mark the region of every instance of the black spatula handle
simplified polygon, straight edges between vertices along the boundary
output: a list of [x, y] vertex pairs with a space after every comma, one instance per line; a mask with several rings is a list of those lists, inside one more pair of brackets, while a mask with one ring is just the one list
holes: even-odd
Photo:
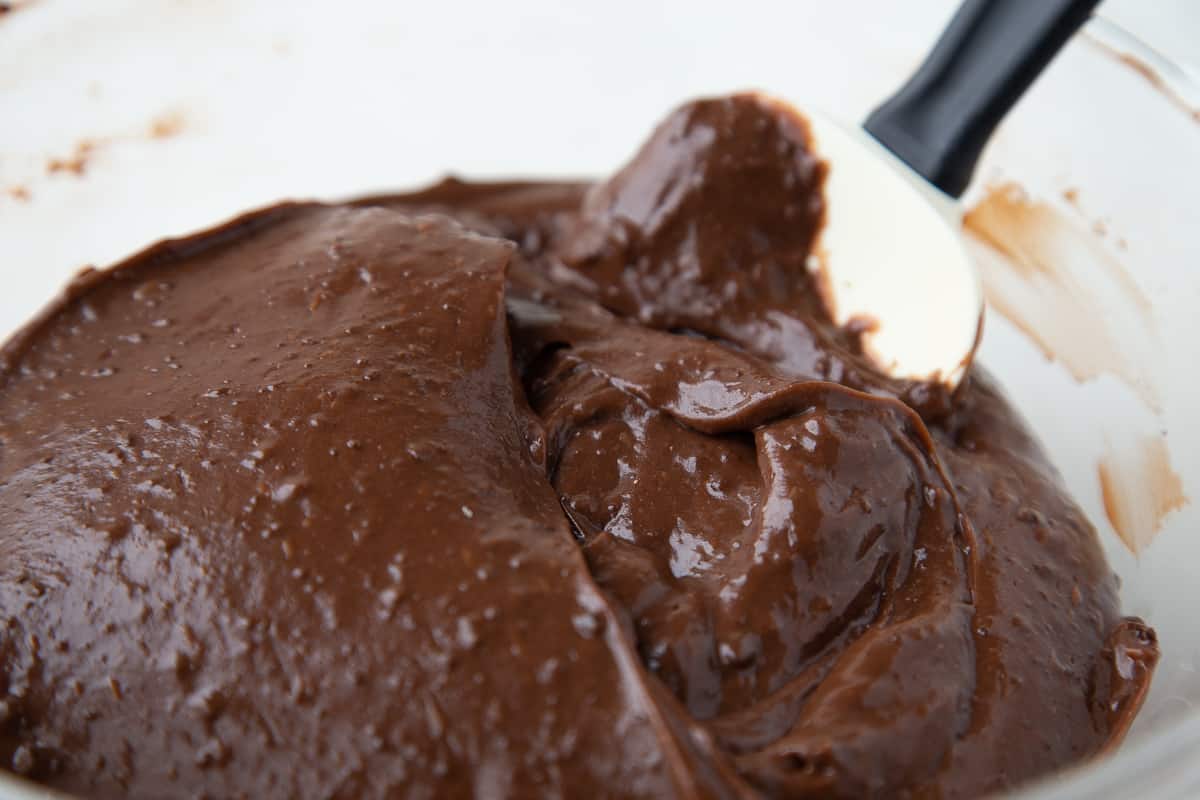
[[1089, 17], [1100, 0], [965, 0], [920, 68], [898, 92], [874, 111], [863, 124], [866, 130], [930, 182], [951, 196], [959, 196], [968, 184], [981, 151], [998, 123], [1067, 41]]

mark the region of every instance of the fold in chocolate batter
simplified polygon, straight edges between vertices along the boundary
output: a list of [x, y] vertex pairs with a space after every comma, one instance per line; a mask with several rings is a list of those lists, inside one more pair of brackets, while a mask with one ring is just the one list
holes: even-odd
[[824, 311], [810, 264], [823, 213], [821, 164], [802, 121], [764, 99], [740, 96], [691, 104], [671, 115], [627, 168], [604, 184], [442, 184], [423, 192], [336, 206], [283, 204], [201, 235], [159, 245], [108, 271], [87, 273], [4, 349], [0, 404], [0, 763], [45, 784], [91, 796], [502, 797], [964, 797], [1005, 788], [1115, 745], [1139, 707], [1158, 655], [1153, 631], [1118, 612], [1117, 587], [1090, 526], [1033, 440], [989, 380], [974, 368], [957, 394], [881, 376]]

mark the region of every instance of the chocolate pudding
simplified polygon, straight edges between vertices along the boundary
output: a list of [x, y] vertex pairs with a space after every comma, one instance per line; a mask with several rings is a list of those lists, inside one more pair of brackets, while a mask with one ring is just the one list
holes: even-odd
[[889, 378], [864, 355], [859, 331], [836, 327], [822, 302], [816, 262], [826, 170], [801, 118], [755, 95], [691, 102], [668, 117], [629, 164], [604, 183], [442, 183], [423, 191], [335, 205], [286, 203], [150, 249], [108, 270], [87, 272], [3, 349], [0, 379], [0, 765], [48, 786], [90, 797], [971, 797], [1016, 785], [1114, 746], [1138, 711], [1158, 655], [1154, 631], [1119, 612], [1118, 585], [1092, 528], [1033, 437], [984, 371], [973, 366], [958, 389]]

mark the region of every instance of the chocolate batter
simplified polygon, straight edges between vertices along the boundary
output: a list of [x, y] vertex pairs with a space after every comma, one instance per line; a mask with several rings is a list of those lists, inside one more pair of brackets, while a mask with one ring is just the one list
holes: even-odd
[[1116, 744], [1139, 707], [1159, 652], [1151, 629], [1118, 613], [1117, 585], [1088, 523], [1035, 442], [988, 378], [975, 367], [956, 394], [883, 377], [825, 312], [809, 265], [823, 216], [823, 173], [802, 120], [755, 96], [695, 102], [673, 113], [626, 168], [603, 184], [441, 184], [423, 192], [340, 205], [287, 204], [248, 215], [206, 234], [158, 245], [107, 271], [87, 273], [4, 349], [0, 390], [0, 763], [39, 782], [92, 797], [595, 797], [965, 797], [1006, 788]]

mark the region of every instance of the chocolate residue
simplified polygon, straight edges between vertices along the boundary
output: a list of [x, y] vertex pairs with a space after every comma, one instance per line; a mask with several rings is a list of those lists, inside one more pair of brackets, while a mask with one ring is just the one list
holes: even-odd
[[[151, 121], [143, 134], [122, 133], [103, 137], [92, 137], [80, 140], [70, 156], [49, 158], [46, 165], [46, 174], [51, 175], [66, 173], [80, 177], [86, 174], [92, 159], [102, 146], [146, 138], [153, 140], [167, 139], [177, 135], [184, 129], [187, 120], [181, 111], [170, 111], [162, 114]], [[98, 84], [91, 84], [88, 91], [95, 96], [99, 94], [100, 88]]]
[[1149, 301], [1120, 263], [1096, 240], [1096, 235], [1047, 204], [1033, 200], [1016, 184], [1008, 183], [989, 188], [983, 198], [963, 216], [967, 240], [979, 264], [989, 305], [1020, 328], [1052, 360], [1059, 362], [1079, 381], [1089, 380], [1110, 373], [1131, 387], [1153, 411], [1161, 410], [1160, 377], [1163, 367], [1159, 335]]
[[1125, 53], [1121, 53], [1116, 56], [1118, 60], [1135, 71], [1150, 83], [1158, 90], [1163, 90], [1165, 86], [1163, 79], [1155, 70], [1131, 54]]
[[46, 169], [47, 174], [70, 173], [80, 177], [86, 172], [90, 159], [97, 147], [99, 141], [92, 139], [84, 139], [77, 143], [71, 156], [60, 158], [52, 158], [48, 160]]
[[1183, 507], [1189, 502], [1184, 492], [1181, 478], [1173, 468], [1165, 441], [1157, 436], [1141, 437], [1125, 446], [1116, 446], [1110, 440], [1106, 453], [1097, 466], [1106, 516], [1122, 540], [1133, 553], [1138, 554], [1149, 545], [1170, 513]]
[[1157, 91], [1194, 120], [1200, 123], [1200, 110], [1177, 89], [1172, 81], [1163, 76], [1159, 71], [1131, 53], [1118, 49], [1111, 44], [1085, 33], [1084, 40], [1089, 42], [1120, 63], [1129, 68], [1141, 77]]
[[[1078, 189], [1073, 187], [1065, 188], [1061, 193], [1062, 199], [1078, 212], [1082, 214], [1084, 211], [1083, 206], [1080, 200], [1080, 193]], [[1108, 223], [1103, 219], [1096, 219], [1091, 221], [1090, 227], [1092, 232], [1096, 235], [1103, 238], [1107, 236], [1109, 232]]]
[[181, 112], [167, 112], [152, 122], [149, 131], [149, 137], [156, 139], [163, 139], [172, 137], [179, 134], [185, 126], [185, 118]]

